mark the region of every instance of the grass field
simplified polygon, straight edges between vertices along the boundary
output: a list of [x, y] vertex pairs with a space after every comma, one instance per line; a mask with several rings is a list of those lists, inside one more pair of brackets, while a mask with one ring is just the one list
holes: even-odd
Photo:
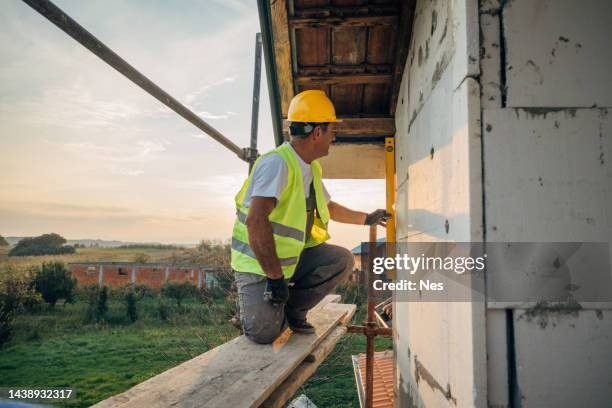
[[237, 330], [226, 322], [227, 318], [223, 305], [215, 303], [210, 311], [193, 299], [185, 304], [183, 313], [178, 313], [175, 306], [170, 306], [173, 311], [167, 321], [162, 321], [156, 312], [157, 300], [153, 298], [145, 298], [139, 304], [140, 319], [132, 324], [126, 316], [124, 303], [117, 299], [110, 299], [106, 323], [84, 324], [85, 303], [80, 301], [65, 306], [59, 305], [52, 311], [48, 310], [20, 315], [17, 321], [15, 337], [0, 351], [0, 386], [41, 387], [70, 387], [76, 389], [77, 399], [69, 404], [56, 404], [62, 406], [84, 407], [122, 391], [186, 360], [194, 357], [238, 335]]
[[[0, 387], [12, 386], [27, 387], [70, 387], [76, 390], [77, 400], [55, 406], [84, 407], [123, 391], [134, 385], [200, 354], [238, 335], [238, 331], [227, 322], [232, 304], [220, 298], [211, 305], [205, 305], [194, 299], [187, 300], [181, 313], [172, 304], [170, 318], [165, 321], [160, 318], [157, 308], [159, 301], [157, 297], [146, 297], [138, 304], [139, 320], [132, 324], [127, 317], [125, 304], [116, 293], [110, 297], [106, 321], [101, 324], [84, 322], [87, 302], [78, 299], [74, 304], [58, 304], [54, 311], [44, 307], [40, 311], [20, 313], [16, 321], [14, 338], [0, 349]], [[319, 369], [297, 394], [304, 393], [321, 408], [345, 408], [359, 406], [350, 356], [365, 351], [365, 336], [348, 334], [340, 342]], [[6, 252], [0, 253], [0, 265], [10, 263], [20, 268], [38, 265], [44, 261], [57, 260], [64, 262], [107, 260], [132, 260], [136, 255], [146, 253], [152, 261], [163, 261], [176, 254], [177, 250], [79, 248], [77, 254], [45, 257], [6, 258]], [[391, 348], [391, 339], [378, 338], [377, 349]], [[353, 321], [359, 322], [364, 318], [362, 307]], [[343, 300], [352, 304], [355, 298]], [[187, 257], [188, 253], [179, 256]]]
[[174, 257], [181, 258], [194, 251], [189, 249], [170, 249], [140, 248], [100, 248], [90, 247], [77, 249], [75, 254], [71, 254], [40, 256], [8, 257], [8, 247], [0, 247], [0, 265], [9, 264], [22, 268], [37, 266], [44, 262], [56, 261], [66, 263], [75, 262], [118, 261], [131, 262], [139, 255], [143, 254], [149, 257], [149, 262], [167, 261]]

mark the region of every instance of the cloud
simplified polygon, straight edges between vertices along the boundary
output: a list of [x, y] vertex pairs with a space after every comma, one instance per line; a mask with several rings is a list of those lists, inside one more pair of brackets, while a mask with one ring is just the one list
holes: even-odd
[[119, 162], [143, 162], [153, 160], [157, 158], [156, 154], [166, 150], [165, 144], [157, 141], [149, 141], [145, 140], [136, 142], [135, 146], [130, 148], [129, 145], [123, 144], [116, 146], [106, 146], [96, 145], [90, 142], [71, 143], [67, 143], [63, 145], [64, 150], [79, 156], [100, 161]]
[[215, 120], [218, 119], [227, 119], [231, 116], [235, 115], [235, 113], [230, 111], [227, 111], [223, 114], [216, 115], [206, 111], [200, 111], [202, 112], [197, 112], [197, 115], [205, 119]]
[[225, 84], [230, 83], [235, 81], [235, 77], [225, 77], [218, 80], [200, 85], [197, 89], [185, 95], [183, 99], [186, 104], [191, 104], [206, 97], [207, 96], [207, 92], [213, 88], [218, 87]]
[[144, 171], [140, 169], [128, 169], [112, 168], [111, 171], [114, 174], [130, 176], [136, 176], [141, 175], [145, 172]]
[[27, 122], [31, 124], [48, 125], [60, 127], [87, 130], [94, 128], [103, 128], [125, 126], [135, 119], [150, 116], [156, 112], [149, 109], [144, 109], [136, 104], [118, 98], [103, 100], [93, 96], [91, 88], [84, 84], [83, 79], [77, 79], [67, 86], [52, 86], [42, 91], [42, 94], [26, 99], [15, 101], [0, 101], [0, 115]]

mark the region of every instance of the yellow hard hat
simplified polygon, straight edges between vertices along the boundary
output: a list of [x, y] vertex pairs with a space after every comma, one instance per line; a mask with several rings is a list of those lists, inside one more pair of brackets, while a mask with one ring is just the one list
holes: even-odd
[[298, 94], [292, 99], [288, 109], [288, 121], [294, 122], [326, 123], [331, 122], [341, 122], [341, 120], [336, 118], [335, 109], [332, 102], [322, 90], [307, 90]]

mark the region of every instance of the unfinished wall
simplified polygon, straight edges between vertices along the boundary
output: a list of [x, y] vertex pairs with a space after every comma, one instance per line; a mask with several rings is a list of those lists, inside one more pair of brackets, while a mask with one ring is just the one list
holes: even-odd
[[[610, 242], [612, 238], [612, 120], [608, 110], [612, 104], [612, 55], [608, 44], [612, 34], [612, 7], [608, 0], [575, 1], [571, 0], [418, 0], [411, 43], [396, 112], [397, 241], [572, 242]], [[611, 362], [612, 358], [612, 308], [610, 304], [584, 304], [552, 311], [515, 302], [482, 304], [396, 303], [395, 335], [398, 407], [492, 406], [496, 407], [605, 406], [612, 404]]]
[[[484, 191], [485, 198], [486, 242], [520, 241], [545, 242], [611, 242], [612, 233], [612, 123], [608, 110], [612, 103], [612, 56], [609, 51], [609, 40], [612, 36], [612, 8], [608, 0], [573, 1], [569, 0], [517, 0], [502, 2], [486, 0], [480, 3], [480, 23], [483, 45], [481, 64]], [[487, 315], [488, 335], [488, 399], [491, 406], [543, 407], [608, 406], [612, 403], [612, 385], [609, 381], [612, 356], [612, 315], [609, 304], [584, 304], [554, 311], [517, 304], [490, 304]]]
[[[475, 0], [425, 0], [417, 2], [409, 54], [396, 111], [397, 237], [399, 242], [456, 241], [482, 241], [482, 226], [480, 92], [478, 82], [474, 79], [478, 74], [478, 6]], [[486, 405], [485, 307], [483, 303], [445, 303], [433, 302], [409, 303], [395, 302], [395, 339], [398, 407], [465, 407]], [[403, 271], [398, 271], [397, 279], [404, 279]]]

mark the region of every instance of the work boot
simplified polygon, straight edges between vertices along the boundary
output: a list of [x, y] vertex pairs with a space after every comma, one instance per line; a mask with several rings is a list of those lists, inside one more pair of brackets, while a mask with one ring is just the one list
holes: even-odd
[[315, 327], [308, 323], [306, 319], [294, 319], [287, 317], [287, 321], [290, 327], [293, 332], [308, 334], [315, 333]]

